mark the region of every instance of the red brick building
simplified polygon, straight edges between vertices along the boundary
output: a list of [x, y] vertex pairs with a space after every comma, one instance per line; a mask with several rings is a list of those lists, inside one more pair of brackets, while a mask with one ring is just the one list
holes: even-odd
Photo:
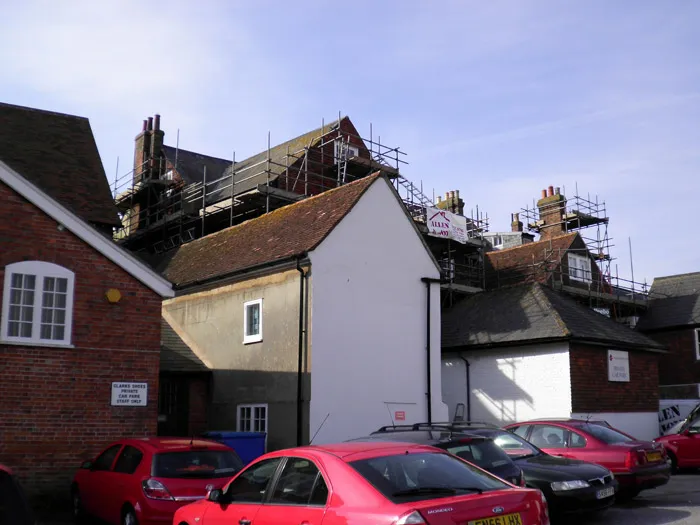
[[[156, 434], [158, 382], [161, 339], [161, 299], [173, 296], [171, 284], [111, 241], [111, 230], [120, 224], [88, 120], [83, 118], [0, 103], [0, 244], [0, 371], [0, 461], [14, 470], [33, 497], [42, 496], [44, 500], [68, 496], [73, 472], [84, 458], [91, 457], [110, 441], [127, 435], [142, 436]], [[138, 383], [122, 390], [118, 383]]]

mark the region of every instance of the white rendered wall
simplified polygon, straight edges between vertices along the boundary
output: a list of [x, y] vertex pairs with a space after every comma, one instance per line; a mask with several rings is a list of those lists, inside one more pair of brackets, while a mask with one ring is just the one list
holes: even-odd
[[[310, 367], [311, 373], [310, 436], [319, 431], [314, 440], [316, 444], [335, 442], [362, 436], [391, 423], [396, 412], [405, 412], [405, 420], [396, 423], [413, 423], [427, 420], [426, 284], [420, 281], [422, 277], [439, 278], [439, 272], [391, 189], [383, 179], [377, 179], [352, 210], [311, 255], [311, 294]], [[440, 346], [440, 315], [439, 284], [431, 284], [431, 321], [433, 420], [446, 420], [447, 410], [441, 399]]]

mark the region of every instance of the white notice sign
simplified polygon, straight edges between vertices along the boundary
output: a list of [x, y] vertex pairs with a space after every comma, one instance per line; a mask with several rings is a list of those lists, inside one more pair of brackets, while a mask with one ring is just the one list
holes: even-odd
[[630, 382], [629, 353], [624, 351], [608, 350], [608, 377], [609, 381], [618, 382]]
[[147, 401], [148, 383], [117, 382], [112, 382], [111, 405], [114, 406], [147, 406]]
[[463, 244], [467, 243], [467, 225], [466, 218], [447, 211], [434, 208], [426, 208], [428, 232], [432, 236], [452, 239]]

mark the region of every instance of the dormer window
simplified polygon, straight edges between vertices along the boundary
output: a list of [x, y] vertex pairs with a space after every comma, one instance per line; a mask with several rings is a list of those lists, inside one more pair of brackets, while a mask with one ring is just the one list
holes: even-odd
[[591, 261], [589, 257], [571, 253], [568, 254], [569, 277], [573, 280], [588, 283], [592, 283]]
[[65, 346], [71, 344], [72, 319], [74, 286], [74, 273], [67, 269], [56, 264], [39, 261], [24, 261], [5, 266], [5, 272], [0, 333], [0, 340], [4, 342], [23, 344], [58, 345]]
[[357, 146], [351, 145], [344, 141], [340, 140], [334, 140], [334, 158], [336, 164], [343, 160], [350, 158], [359, 156], [359, 149]]

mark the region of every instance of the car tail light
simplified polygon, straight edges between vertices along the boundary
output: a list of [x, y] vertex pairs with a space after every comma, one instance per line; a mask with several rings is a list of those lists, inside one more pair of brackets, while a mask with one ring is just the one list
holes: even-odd
[[166, 487], [160, 482], [153, 479], [149, 479], [142, 482], [142, 488], [145, 496], [151, 499], [162, 500], [173, 500], [173, 498]]
[[427, 525], [427, 523], [418, 511], [412, 511], [401, 516], [395, 523], [395, 525]]
[[625, 467], [629, 469], [636, 467], [640, 462], [638, 453], [635, 451], [627, 451], [625, 459]]

